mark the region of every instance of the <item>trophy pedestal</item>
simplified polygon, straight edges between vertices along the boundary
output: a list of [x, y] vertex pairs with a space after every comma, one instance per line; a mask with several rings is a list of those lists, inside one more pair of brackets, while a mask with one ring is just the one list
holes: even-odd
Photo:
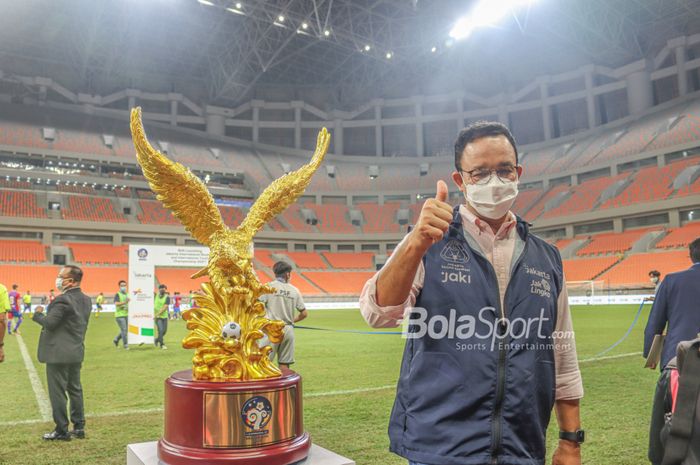
[[301, 461], [307, 457], [311, 444], [310, 438], [303, 428], [301, 377], [293, 371], [284, 369], [281, 378], [240, 382], [214, 382], [193, 380], [190, 370], [174, 373], [165, 383], [164, 436], [158, 443], [158, 457], [161, 463], [168, 465], [287, 465]]

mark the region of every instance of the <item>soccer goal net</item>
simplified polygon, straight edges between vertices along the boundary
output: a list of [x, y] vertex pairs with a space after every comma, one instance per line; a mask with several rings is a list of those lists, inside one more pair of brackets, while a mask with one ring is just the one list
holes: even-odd
[[601, 280], [597, 281], [593, 280], [586, 280], [582, 281], [566, 281], [568, 296], [580, 296], [593, 297], [603, 295], [605, 281]]

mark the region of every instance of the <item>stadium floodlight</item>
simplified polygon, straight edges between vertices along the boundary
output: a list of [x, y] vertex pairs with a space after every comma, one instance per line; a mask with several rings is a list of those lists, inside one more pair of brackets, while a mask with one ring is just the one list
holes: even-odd
[[197, 0], [200, 4], [208, 6], [214, 6], [214, 5], [211, 1], [207, 0]]
[[242, 8], [242, 3], [238, 2], [235, 5], [236, 9], [241, 10]]
[[448, 35], [452, 38], [458, 40], [466, 38], [477, 28], [493, 26], [504, 17], [509, 14], [515, 13], [518, 8], [532, 4], [536, 0], [480, 0], [472, 10], [470, 14], [458, 19]]
[[303, 22], [301, 25], [301, 27], [303, 30], [307, 30], [309, 26], [307, 22]]
[[283, 15], [279, 15], [277, 19], [280, 23], [283, 23], [285, 21], [285, 17]]
[[226, 10], [232, 13], [240, 15], [245, 15], [245, 13], [239, 8], [234, 8], [228, 7], [230, 8], [226, 8]]
[[437, 51], [437, 47], [435, 46], [434, 45], [431, 49], [431, 53], [435, 53]]
[[329, 35], [330, 37], [330, 30], [326, 29], [325, 31], [324, 29], [324, 36], [328, 37]]
[[386, 58], [389, 59], [391, 59], [393, 57], [393, 53], [391, 52], [387, 52], [386, 54]]
[[365, 51], [369, 51], [371, 50], [371, 46], [369, 45], [365, 45], [364, 48]]

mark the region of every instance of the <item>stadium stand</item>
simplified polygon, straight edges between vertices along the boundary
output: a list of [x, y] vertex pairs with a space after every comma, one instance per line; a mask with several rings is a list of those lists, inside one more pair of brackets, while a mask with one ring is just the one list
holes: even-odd
[[272, 268], [275, 262], [271, 255], [277, 251], [262, 249], [257, 249], [257, 247], [254, 251], [254, 259], [260, 263], [264, 267]]
[[[218, 207], [221, 213], [223, 221], [227, 226], [231, 228], [235, 228], [240, 225], [244, 218], [244, 214], [239, 208], [227, 206], [223, 206], [219, 205]], [[177, 224], [180, 224], [179, 220]]]
[[348, 222], [349, 216], [347, 205], [335, 204], [324, 204], [320, 205], [311, 203], [305, 203], [303, 207], [314, 211], [318, 222], [317, 227], [320, 232], [325, 233], [345, 234], [356, 232], [355, 227]]
[[695, 157], [674, 162], [661, 168], [653, 166], [643, 168], [637, 172], [631, 184], [617, 196], [604, 202], [600, 207], [602, 209], [614, 207], [620, 207], [642, 202], [648, 202], [661, 200], [670, 196], [673, 192], [673, 182], [675, 178], [682, 170], [691, 165], [700, 163], [700, 157]]
[[330, 263], [333, 268], [340, 269], [373, 269], [373, 258], [374, 254], [370, 252], [343, 253], [323, 252], [322, 254], [325, 259]]
[[278, 252], [278, 254], [288, 257], [299, 269], [327, 269], [328, 266], [319, 253], [298, 251], [294, 252], [288, 252]]
[[303, 276], [307, 278], [311, 283], [328, 294], [337, 295], [359, 295], [364, 284], [373, 274], [372, 272], [354, 271], [341, 272], [343, 273], [331, 272], [304, 272]]
[[[0, 282], [7, 283], [19, 283], [23, 290], [29, 289], [36, 295], [47, 294], [55, 285], [55, 278], [60, 267], [47, 265], [3, 265], [0, 269]], [[127, 267], [82, 267], [84, 274], [81, 287], [84, 292], [93, 295], [103, 291], [107, 296], [115, 290], [119, 280], [128, 278]]]
[[549, 218], [568, 215], [575, 214], [592, 210], [597, 204], [601, 193], [608, 187], [618, 181], [625, 178], [627, 176], [623, 174], [614, 177], [606, 176], [585, 181], [580, 184], [570, 188], [571, 195], [564, 201], [556, 207], [544, 212], [541, 218]]
[[565, 238], [563, 239], [559, 239], [555, 241], [553, 245], [555, 245], [559, 250], [563, 250], [564, 249], [570, 244], [576, 240], [575, 238], [571, 238], [567, 239]]
[[303, 219], [300, 212], [301, 207], [297, 204], [292, 204], [280, 215], [284, 220], [290, 226], [293, 231], [298, 232], [315, 232], [316, 230], [314, 227], [306, 223]]
[[136, 215], [139, 221], [144, 224], [176, 225], [180, 225], [179, 220], [173, 216], [171, 212], [163, 207], [161, 203], [157, 201], [152, 201], [140, 200], [139, 205], [143, 213]]
[[669, 229], [668, 234], [661, 239], [655, 246], [657, 248], [675, 248], [686, 247], [694, 240], [700, 237], [700, 222], [692, 222], [694, 223], [689, 223], [681, 227]]
[[542, 196], [537, 201], [524, 215], [524, 219], [530, 222], [532, 222], [538, 218], [544, 211], [547, 203], [558, 195], [568, 190], [570, 186], [566, 185], [558, 185], [553, 187]]
[[581, 281], [592, 280], [605, 271], [609, 269], [619, 261], [619, 258], [612, 256], [605, 256], [607, 257], [581, 258], [567, 260], [563, 260], [564, 273], [567, 281]]
[[114, 246], [110, 244], [96, 244], [74, 243], [68, 243], [67, 245], [71, 250], [74, 260], [81, 265], [88, 264], [128, 265], [128, 245], [118, 246]]
[[0, 187], [12, 188], [17, 189], [32, 189], [32, 184], [27, 181], [21, 181], [7, 178], [5, 179], [0, 179]]
[[10, 191], [4, 190], [0, 192], [0, 216], [28, 217], [37, 218], [47, 218], [46, 210], [38, 206], [36, 196], [34, 193], [22, 191]]
[[621, 253], [625, 252], [632, 248], [635, 242], [654, 229], [659, 230], [661, 228], [642, 228], [618, 233], [603, 233], [592, 235], [589, 243], [577, 251], [576, 255], [580, 256], [604, 254]]
[[184, 295], [185, 295], [191, 290], [199, 289], [201, 284], [207, 281], [207, 277], [201, 277], [193, 280], [190, 276], [198, 270], [194, 268], [189, 269], [157, 267], [155, 271], [156, 282], [157, 286], [162, 284], [166, 285], [171, 296], [177, 291]]
[[542, 194], [544, 190], [537, 188], [532, 189], [528, 189], [520, 191], [512, 208], [513, 212], [522, 217], [532, 207], [535, 202]]
[[68, 207], [61, 210], [62, 219], [70, 220], [106, 222], [123, 223], [127, 222], [126, 218], [115, 210], [111, 200], [105, 198], [82, 196], [68, 196]]
[[364, 233], [374, 233], [399, 232], [400, 227], [396, 220], [397, 212], [401, 205], [399, 202], [388, 202], [383, 205], [379, 205], [375, 203], [359, 203], [355, 205], [355, 208], [362, 212], [363, 217], [365, 221], [361, 228]]
[[700, 99], [692, 102], [685, 108], [679, 112], [680, 119], [673, 127], [657, 136], [651, 144], [650, 143], [646, 150], [655, 150], [700, 140]]
[[0, 240], [0, 262], [7, 263], [41, 263], [47, 261], [47, 252], [46, 247], [39, 242], [34, 241], [4, 240]]
[[649, 281], [648, 272], [654, 268], [662, 273], [662, 277], [672, 272], [680, 271], [689, 267], [691, 264], [687, 249], [681, 251], [675, 251], [652, 253], [643, 253], [630, 255], [617, 265], [602, 275], [598, 278], [605, 281], [606, 285], [618, 287], [647, 285]]

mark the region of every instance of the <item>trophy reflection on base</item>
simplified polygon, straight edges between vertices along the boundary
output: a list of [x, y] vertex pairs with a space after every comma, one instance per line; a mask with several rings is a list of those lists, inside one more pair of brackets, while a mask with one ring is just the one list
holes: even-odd
[[158, 442], [158, 460], [167, 465], [190, 465], [195, 464], [286, 465], [306, 459], [311, 443], [309, 435], [304, 431], [301, 376], [290, 370], [282, 371], [271, 362], [271, 343], [280, 343], [283, 337], [284, 323], [267, 319], [260, 295], [275, 292], [271, 287], [261, 284], [252, 266], [252, 241], [255, 234], [271, 219], [280, 213], [303, 193], [328, 150], [330, 136], [325, 128], [319, 133], [315, 153], [308, 164], [273, 181], [260, 195], [241, 224], [235, 229], [228, 228], [204, 183], [181, 164], [172, 161], [149, 145], [142, 125], [140, 107], [131, 112], [131, 130], [138, 161], [151, 188], [165, 207], [169, 208], [196, 240], [210, 249], [208, 264], [191, 277], [208, 276], [209, 282], [202, 284], [202, 294], [195, 297], [196, 306], [182, 313], [189, 331], [183, 342], [183, 347], [194, 350], [192, 370], [176, 372], [165, 381], [164, 437]]

